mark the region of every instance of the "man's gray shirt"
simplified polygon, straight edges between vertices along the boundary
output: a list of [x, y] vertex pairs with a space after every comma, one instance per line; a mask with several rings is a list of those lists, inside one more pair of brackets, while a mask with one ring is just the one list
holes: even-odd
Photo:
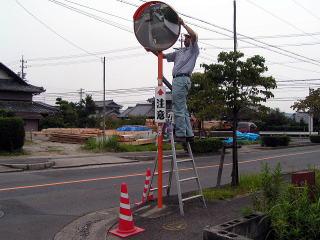
[[178, 74], [191, 74], [195, 66], [196, 61], [199, 54], [199, 49], [197, 41], [192, 44], [192, 42], [189, 47], [186, 47], [171, 53], [167, 54], [165, 54], [165, 58], [166, 58], [168, 62], [174, 62], [174, 65], [172, 73], [173, 75], [174, 76]]

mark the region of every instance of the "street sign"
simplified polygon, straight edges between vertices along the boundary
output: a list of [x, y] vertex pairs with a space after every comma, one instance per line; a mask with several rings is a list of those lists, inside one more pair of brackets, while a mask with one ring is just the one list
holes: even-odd
[[181, 27], [179, 23], [179, 18], [177, 13], [170, 6], [165, 3], [158, 1], [151, 1], [145, 3], [138, 8], [135, 13], [133, 17], [134, 23], [134, 30], [136, 37], [139, 42], [144, 48], [152, 51], [159, 52], [167, 49], [171, 47], [177, 40], [180, 34]]
[[155, 90], [155, 122], [158, 123], [162, 123], [166, 122], [166, 91], [165, 86], [157, 86]]

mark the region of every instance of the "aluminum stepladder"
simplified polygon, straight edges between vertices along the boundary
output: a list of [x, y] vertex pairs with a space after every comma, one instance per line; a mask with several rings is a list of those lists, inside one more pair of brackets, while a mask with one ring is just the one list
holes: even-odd
[[[197, 198], [201, 198], [203, 202], [204, 207], [206, 208], [206, 203], [204, 198], [203, 193], [195, 163], [191, 147], [189, 142], [186, 143], [189, 157], [184, 159], [177, 160], [176, 153], [176, 148], [174, 139], [173, 126], [172, 122], [167, 122], [164, 126], [163, 133], [169, 133], [169, 140], [171, 144], [171, 148], [172, 152], [170, 168], [169, 170], [163, 171], [163, 175], [165, 174], [169, 174], [168, 180], [168, 184], [163, 186], [163, 189], [167, 189], [166, 193], [169, 197], [171, 188], [173, 173], [175, 178], [177, 189], [179, 204], [180, 213], [183, 217], [184, 213], [183, 205], [186, 201]], [[198, 194], [184, 198], [183, 199], [181, 188], [181, 183], [188, 181], [196, 181], [198, 190]], [[184, 163], [188, 163], [192, 163], [193, 176], [186, 178], [180, 178], [179, 167]], [[158, 175], [156, 171], [158, 163], [158, 152], [157, 152], [153, 170], [151, 178], [150, 184], [147, 191], [147, 197], [150, 192], [158, 191], [158, 188], [152, 188], [153, 180], [154, 182], [154, 177]]]

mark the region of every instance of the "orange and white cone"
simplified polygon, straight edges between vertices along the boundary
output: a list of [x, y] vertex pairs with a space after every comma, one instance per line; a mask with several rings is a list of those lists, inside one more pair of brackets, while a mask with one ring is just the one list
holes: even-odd
[[153, 196], [153, 192], [149, 190], [149, 193], [147, 197], [147, 193], [148, 191], [149, 185], [151, 190], [151, 188], [150, 183], [151, 185], [151, 172], [150, 168], [147, 168], [146, 175], [145, 183], [142, 197], [142, 203], [146, 202], [146, 200], [151, 201], [155, 200], [154, 199]]
[[149, 190], [148, 198], [147, 195], [149, 185], [151, 190], [150, 182], [151, 180], [151, 172], [150, 168], [147, 168], [146, 174], [146, 178], [145, 180], [143, 192], [142, 196], [142, 200], [141, 201], [136, 203], [136, 205], [140, 206], [140, 205], [144, 204], [148, 199], [148, 201], [152, 201], [154, 200], [153, 196], [153, 192]]
[[127, 187], [126, 183], [122, 183], [121, 186], [120, 204], [119, 223], [117, 228], [109, 232], [119, 237], [125, 238], [139, 233], [144, 231], [144, 229], [137, 227], [134, 225], [132, 213], [130, 208], [130, 204]]

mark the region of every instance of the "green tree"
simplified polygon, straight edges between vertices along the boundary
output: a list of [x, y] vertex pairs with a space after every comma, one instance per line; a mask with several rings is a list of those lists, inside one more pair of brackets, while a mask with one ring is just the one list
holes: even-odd
[[204, 77], [218, 85], [218, 90], [216, 93], [218, 100], [223, 100], [225, 109], [231, 113], [233, 117], [233, 159], [232, 186], [239, 185], [237, 152], [236, 131], [239, 111], [246, 106], [252, 107], [262, 105], [260, 104], [273, 96], [271, 90], [277, 87], [275, 80], [272, 76], [267, 77], [262, 75], [269, 70], [265, 65], [265, 60], [262, 56], [256, 55], [245, 60], [242, 60], [244, 54], [240, 52], [221, 52], [218, 56], [218, 63], [209, 65], [205, 64], [201, 65], [205, 68]]
[[94, 116], [93, 115], [95, 114], [96, 106], [93, 100], [91, 95], [86, 95], [86, 98], [80, 102], [76, 105], [76, 109], [78, 114], [78, 126], [81, 127], [94, 127], [96, 124], [96, 120]]
[[14, 117], [15, 115], [13, 112], [5, 110], [6, 109], [0, 109], [0, 117]]
[[292, 105], [291, 108], [297, 111], [301, 111], [311, 113], [314, 118], [314, 123], [319, 132], [320, 130], [319, 126], [320, 124], [320, 88], [319, 88], [315, 90], [314, 89], [310, 89], [309, 95], [304, 99], [299, 100]]
[[63, 100], [61, 98], [57, 98], [56, 101], [56, 105], [60, 106], [59, 107], [60, 113], [62, 114], [65, 127], [77, 127], [78, 125], [78, 114], [76, 108], [76, 104], [74, 103]]
[[223, 115], [224, 108], [224, 104], [221, 92], [219, 95], [219, 88], [217, 84], [209, 78], [208, 79], [204, 73], [193, 73], [191, 79], [192, 79], [191, 84], [191, 88], [189, 92], [188, 103], [189, 110], [201, 121], [206, 120], [210, 120], [219, 116], [219, 117]]
[[305, 99], [301, 100], [299, 100], [290, 107], [297, 111], [309, 112], [313, 114], [315, 117], [319, 118], [320, 114], [320, 88], [319, 88], [315, 90], [314, 89], [310, 89], [310, 93], [309, 94]]

